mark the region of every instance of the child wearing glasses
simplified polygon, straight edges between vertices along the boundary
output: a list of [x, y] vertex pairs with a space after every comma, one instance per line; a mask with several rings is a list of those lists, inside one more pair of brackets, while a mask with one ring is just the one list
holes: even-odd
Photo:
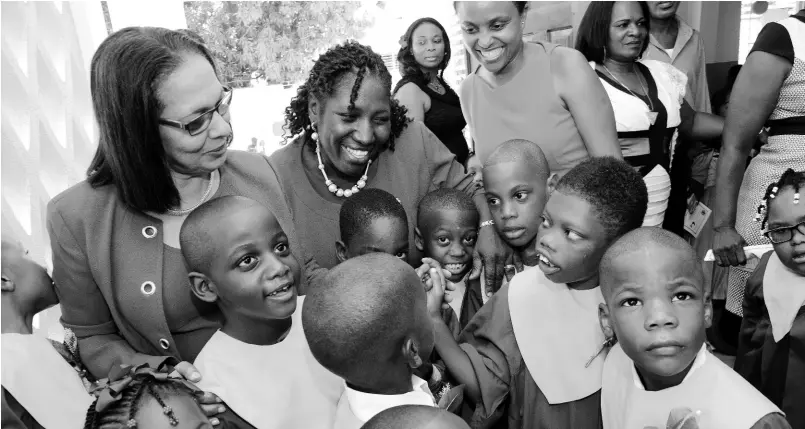
[[805, 172], [798, 172], [788, 169], [777, 182], [770, 184], [758, 212], [757, 218], [767, 230], [764, 234], [774, 246], [774, 251], [765, 254], [747, 284], [743, 303], [744, 315], [740, 333], [739, 345], [735, 369], [782, 410], [791, 426], [795, 428], [805, 427], [805, 375], [805, 201], [801, 199], [805, 186]]

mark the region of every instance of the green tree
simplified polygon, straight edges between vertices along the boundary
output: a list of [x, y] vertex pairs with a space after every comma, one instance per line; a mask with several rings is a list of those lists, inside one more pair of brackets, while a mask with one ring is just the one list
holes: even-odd
[[195, 1], [184, 3], [188, 27], [201, 35], [213, 53], [219, 66], [222, 78], [228, 85], [236, 87], [248, 86], [252, 77], [264, 78], [271, 83], [295, 82], [304, 79], [317, 55], [332, 45], [346, 40], [359, 38], [372, 22], [370, 14], [357, 2], [328, 1], [318, 2], [299, 1], [255, 2], [244, 1], [228, 2]]

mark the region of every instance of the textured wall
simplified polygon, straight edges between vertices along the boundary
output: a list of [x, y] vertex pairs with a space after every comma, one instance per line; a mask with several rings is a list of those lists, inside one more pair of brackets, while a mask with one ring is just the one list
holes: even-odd
[[[97, 134], [90, 101], [88, 68], [91, 55], [106, 35], [100, 2], [2, 2], [1, 52], [2, 86], [2, 149], [0, 154], [2, 159], [2, 235], [20, 241], [30, 252], [33, 258], [50, 267], [50, 250], [45, 224], [47, 202], [55, 195], [82, 179], [96, 146]], [[57, 338], [62, 334], [58, 321], [59, 309], [51, 309], [38, 316], [39, 332]]]

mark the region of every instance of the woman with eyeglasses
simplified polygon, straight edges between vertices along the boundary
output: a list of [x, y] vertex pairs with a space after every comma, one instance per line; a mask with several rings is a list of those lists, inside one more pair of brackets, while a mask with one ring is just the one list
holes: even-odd
[[[247, 196], [269, 206], [283, 201], [281, 194], [273, 194], [277, 182], [263, 155], [227, 150], [233, 138], [229, 109], [233, 93], [219, 81], [213, 57], [195, 34], [158, 28], [132, 27], [113, 33], [100, 45], [91, 62], [91, 94], [100, 137], [98, 147], [88, 171], [86, 179], [52, 199], [47, 207], [47, 226], [52, 248], [53, 276], [62, 311], [62, 324], [77, 334], [81, 357], [93, 376], [105, 377], [118, 362], [137, 362], [152, 356], [172, 356], [183, 362], [176, 368], [191, 382], [203, 376], [190, 363], [220, 325], [216, 304], [202, 302], [192, 294], [179, 243], [179, 231], [186, 216], [206, 201], [226, 195]], [[217, 399], [207, 395], [205, 410], [213, 414], [220, 406]], [[281, 225], [288, 232], [293, 225]]]

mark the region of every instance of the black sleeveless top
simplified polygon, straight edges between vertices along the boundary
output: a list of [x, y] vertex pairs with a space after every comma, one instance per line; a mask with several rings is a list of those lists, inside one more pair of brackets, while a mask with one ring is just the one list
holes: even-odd
[[395, 85], [395, 93], [404, 85], [411, 82], [417, 85], [431, 100], [431, 107], [424, 115], [424, 123], [456, 157], [458, 162], [464, 165], [468, 157], [469, 148], [462, 132], [466, 124], [461, 108], [458, 95], [441, 78], [440, 81], [445, 89], [445, 95], [434, 91], [426, 84], [421, 84], [412, 79], [404, 78]]

